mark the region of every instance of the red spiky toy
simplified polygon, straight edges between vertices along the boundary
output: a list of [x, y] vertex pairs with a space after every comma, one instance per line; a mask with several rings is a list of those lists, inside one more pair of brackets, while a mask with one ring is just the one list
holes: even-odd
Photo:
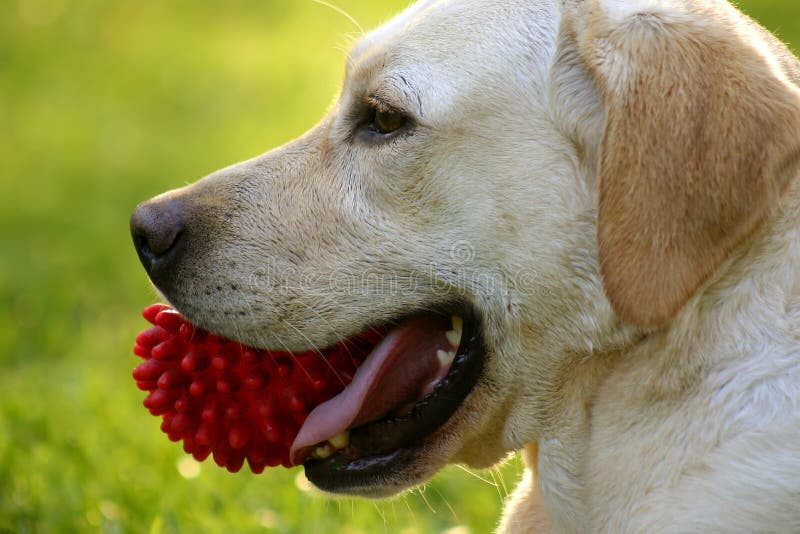
[[183, 440], [183, 449], [200, 462], [212, 454], [216, 463], [232, 472], [238, 471], [246, 460], [253, 473], [261, 473], [266, 466], [290, 466], [289, 449], [301, 424], [314, 407], [340, 393], [351, 380], [357, 368], [382, 335], [379, 331], [371, 331], [338, 343], [322, 352], [289, 353], [254, 349], [207, 332], [192, 325], [175, 310], [164, 304], [154, 304], [144, 309], [143, 317], [154, 325], [137, 335], [134, 353], [146, 360], [134, 369], [133, 375], [139, 389], [149, 392], [143, 404], [152, 414], [163, 418], [161, 428], [172, 441]]

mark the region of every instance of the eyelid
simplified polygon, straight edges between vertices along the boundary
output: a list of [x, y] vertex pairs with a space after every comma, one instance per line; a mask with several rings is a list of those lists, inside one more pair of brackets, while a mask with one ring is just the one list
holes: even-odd
[[379, 95], [373, 93], [368, 95], [364, 99], [366, 105], [382, 112], [393, 112], [404, 116], [409, 119], [413, 119], [413, 115], [407, 111], [402, 107], [392, 103]]

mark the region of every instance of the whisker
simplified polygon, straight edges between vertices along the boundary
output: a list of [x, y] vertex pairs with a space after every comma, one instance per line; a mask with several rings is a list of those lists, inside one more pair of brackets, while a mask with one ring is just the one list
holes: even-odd
[[428, 508], [431, 512], [431, 513], [436, 514], [437, 512], [432, 506], [425, 496], [424, 494], [426, 487], [426, 485], [422, 485], [417, 490], [419, 495], [422, 499]]
[[383, 525], [385, 534], [386, 533], [388, 533], [388, 528], [386, 515], [378, 503], [373, 503], [374, 508], [375, 508], [382, 520]]
[[456, 467], [487, 484], [498, 488], [498, 484], [487, 479], [472, 471], [466, 467], [460, 464], [456, 464]]
[[495, 474], [495, 470], [489, 470], [488, 472], [492, 479], [493, 483], [493, 484], [497, 490], [498, 495], [500, 502], [501, 506], [504, 500], [504, 497], [502, 493], [500, 484], [498, 484]]
[[[289, 354], [292, 359], [311, 382], [312, 378], [310, 374], [304, 367], [296, 356], [280, 338], [277, 334], [275, 337], [278, 341], [283, 347], [285, 352]], [[284, 323], [291, 324], [287, 321], [283, 320]]]
[[403, 502], [408, 510], [412, 518], [414, 523], [418, 522], [416, 515], [413, 510], [408, 501], [408, 495], [412, 494], [414, 490], [411, 490], [413, 491], [403, 495]]
[[363, 27], [359, 24], [355, 18], [341, 8], [330, 3], [324, 0], [311, 0], [311, 1], [329, 8], [333, 10], [343, 16], [348, 20], [355, 26], [357, 27], [361, 35], [365, 34]]
[[493, 469], [496, 473], [501, 485], [506, 498], [509, 496], [509, 492], [508, 488], [506, 484], [505, 478], [502, 473], [499, 466], [495, 466]]
[[[288, 353], [292, 359], [311, 382], [312, 379], [310, 374], [304, 367], [294, 354], [277, 334], [273, 336], [284, 349], [284, 352]], [[266, 339], [259, 334], [255, 334], [260, 346], [265, 346], [264, 339]], [[277, 361], [270, 350], [265, 351], [272, 361], [277, 368]], [[250, 316], [255, 317], [251, 306], [248, 304]]]
[[290, 322], [284, 319], [283, 322], [287, 325], [293, 329], [305, 339], [309, 344], [312, 348], [311, 350], [318, 355], [320, 360], [325, 363], [329, 369], [333, 372], [335, 376], [343, 386], [347, 386], [344, 381], [339, 374], [335, 367], [330, 363], [321, 350], [317, 348], [315, 344], [299, 329]]
[[[360, 364], [348, 347], [348, 339], [343, 336], [332, 328], [328, 327], [331, 331], [342, 343], [342, 345], [345, 349], [354, 367], [358, 368]], [[335, 306], [336, 304], [332, 297], [319, 293], [315, 293], [313, 297], [329, 302]], [[370, 326], [369, 330], [382, 338], [385, 334], [381, 330], [374, 326]], [[324, 320], [324, 318], [313, 308], [307, 304], [300, 301], [299, 302], [313, 311], [319, 317]]]
[[435, 486], [431, 486], [444, 503], [446, 506], [450, 511], [454, 520], [458, 522], [458, 516], [457, 514], [447, 499]]
[[[345, 337], [338, 332], [331, 326], [329, 321], [326, 319], [315, 309], [301, 300], [298, 299], [297, 302], [304, 306], [317, 315], [317, 316], [335, 336], [337, 340], [344, 341]], [[356, 368], [358, 367], [357, 361], [348, 347], [346, 343], [341, 343], [351, 361]], [[323, 296], [324, 299], [328, 297]]]
[[[266, 353], [272, 362], [277, 369], [277, 361], [273, 355], [271, 350], [262, 350], [262, 353]], [[265, 337], [257, 333], [255, 336], [260, 347], [263, 347], [267, 345], [265, 342]], [[254, 318], [256, 316], [253, 312], [252, 307], [248, 304], [250, 316]], [[280, 344], [286, 348], [286, 346], [280, 338], [279, 336], [275, 335], [275, 339], [277, 339]], [[289, 352], [291, 355], [291, 352], [287, 350], [286, 352]]]

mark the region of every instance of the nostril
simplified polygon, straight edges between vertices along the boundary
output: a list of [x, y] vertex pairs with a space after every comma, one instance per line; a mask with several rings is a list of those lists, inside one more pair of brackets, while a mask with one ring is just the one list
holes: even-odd
[[165, 255], [173, 248], [178, 241], [183, 231], [182, 227], [173, 227], [157, 228], [153, 229], [149, 232], [141, 232], [133, 236], [135, 244], [143, 254], [157, 258]]
[[147, 237], [143, 234], [133, 234], [134, 245], [137, 251], [141, 254], [145, 256], [150, 259], [155, 259], [155, 254], [150, 247]]
[[136, 250], [145, 268], [150, 272], [157, 260], [165, 259], [168, 254], [175, 249], [185, 231], [183, 212], [179, 203], [175, 198], [145, 202], [135, 210], [130, 220], [131, 233]]

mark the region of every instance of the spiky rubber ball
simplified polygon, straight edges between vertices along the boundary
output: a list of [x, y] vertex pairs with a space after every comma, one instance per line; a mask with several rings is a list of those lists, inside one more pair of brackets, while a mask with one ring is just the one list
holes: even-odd
[[149, 392], [143, 403], [152, 415], [162, 417], [161, 430], [173, 441], [182, 441], [184, 450], [200, 462], [211, 455], [216, 463], [232, 472], [238, 472], [246, 461], [253, 473], [261, 473], [267, 465], [291, 467], [289, 449], [301, 425], [314, 407], [338, 394], [350, 383], [356, 370], [370, 350], [381, 338], [381, 332], [370, 331], [340, 342], [326, 350], [295, 353], [255, 349], [197, 328], [172, 308], [163, 304], [155, 304], [144, 308], [143, 317], [153, 325], [137, 335], [134, 353], [145, 360], [134, 369], [133, 376], [139, 389]]

